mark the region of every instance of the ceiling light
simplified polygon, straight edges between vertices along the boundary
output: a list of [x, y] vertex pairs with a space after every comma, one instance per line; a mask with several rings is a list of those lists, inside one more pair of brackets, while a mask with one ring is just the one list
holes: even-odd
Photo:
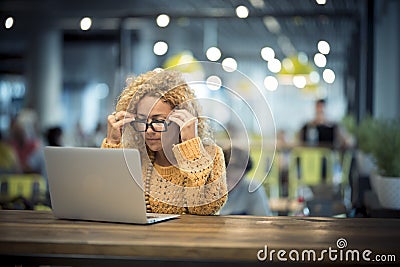
[[330, 46], [328, 42], [323, 40], [322, 40], [318, 42], [317, 47], [319, 52], [326, 55], [329, 54], [330, 50]]
[[288, 37], [284, 35], [280, 35], [277, 40], [277, 42], [282, 51], [285, 55], [290, 56], [294, 54], [296, 54], [296, 50], [291, 41]]
[[271, 33], [273, 33], [278, 34], [281, 30], [281, 28], [279, 23], [274, 17], [270, 16], [267, 16], [263, 18], [263, 22], [264, 24]]
[[297, 88], [301, 89], [305, 87], [307, 83], [307, 82], [306, 78], [302, 75], [295, 75], [293, 78], [293, 83]]
[[107, 97], [109, 94], [109, 86], [105, 83], [99, 83], [95, 86], [95, 90], [97, 94], [97, 98], [99, 99], [103, 99]]
[[221, 55], [221, 50], [216, 47], [210, 47], [206, 52], [206, 57], [211, 61], [218, 61], [220, 59]]
[[326, 4], [326, 0], [316, 0], [316, 3], [320, 5], [325, 5]]
[[168, 15], [164, 14], [161, 14], [157, 17], [156, 22], [159, 27], [164, 27], [168, 26], [168, 25], [170, 21], [170, 17]]
[[209, 89], [214, 91], [219, 90], [222, 84], [222, 82], [220, 78], [218, 76], [212, 75], [213, 76], [209, 76], [206, 81], [206, 84]]
[[186, 65], [194, 62], [195, 60], [191, 52], [189, 52], [185, 51], [181, 56], [178, 62], [179, 65]]
[[236, 8], [236, 15], [240, 18], [247, 18], [249, 14], [249, 11], [247, 7], [242, 5]]
[[299, 62], [304, 65], [306, 65], [308, 62], [308, 58], [307, 54], [303, 52], [299, 52], [297, 57]]
[[310, 81], [315, 84], [319, 83], [320, 80], [320, 76], [318, 72], [314, 71], [312, 71], [309, 75]]
[[294, 66], [293, 62], [289, 58], [285, 58], [282, 62], [282, 64], [285, 70], [290, 73], [293, 73], [295, 69]]
[[91, 18], [87, 17], [85, 17], [81, 19], [80, 24], [81, 30], [86, 31], [90, 29], [92, 24], [92, 22]]
[[168, 50], [168, 45], [167, 43], [163, 41], [159, 41], [154, 44], [153, 50], [154, 54], [161, 56], [162, 55], [166, 54]]
[[265, 61], [269, 61], [273, 59], [274, 59], [275, 55], [275, 53], [273, 49], [269, 47], [265, 47], [261, 49], [261, 56]]
[[271, 72], [276, 73], [278, 73], [281, 69], [281, 62], [277, 59], [273, 59], [268, 62], [268, 68]]
[[228, 72], [233, 72], [237, 70], [237, 63], [235, 59], [233, 58], [225, 58], [222, 62], [222, 66], [225, 71]]
[[320, 53], [316, 53], [314, 57], [314, 62], [316, 66], [321, 67], [321, 68], [326, 66], [327, 61], [325, 55], [324, 55]]
[[5, 22], [5, 27], [6, 29], [10, 29], [13, 25], [14, 23], [14, 19], [12, 17], [8, 17]]
[[260, 8], [260, 9], [264, 7], [265, 5], [263, 0], [249, 0], [250, 4], [254, 7], [256, 8]]
[[273, 76], [267, 76], [264, 80], [264, 85], [267, 90], [271, 91], [275, 91], [278, 87], [279, 84], [277, 79]]
[[329, 69], [325, 69], [323, 72], [323, 77], [324, 81], [330, 84], [332, 84], [335, 80], [335, 74], [333, 70]]

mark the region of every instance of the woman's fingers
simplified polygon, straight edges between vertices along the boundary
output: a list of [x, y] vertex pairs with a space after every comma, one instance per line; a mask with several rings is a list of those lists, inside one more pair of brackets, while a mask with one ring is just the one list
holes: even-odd
[[134, 116], [133, 114], [126, 111], [120, 111], [118, 112], [114, 112], [110, 115], [113, 115], [114, 117], [115, 122], [122, 121], [120, 120], [130, 121], [134, 120]]
[[120, 111], [118, 112], [114, 112], [110, 115], [107, 117], [108, 121], [107, 140], [108, 142], [116, 144], [120, 143], [121, 138], [122, 134], [122, 129], [125, 124], [129, 123], [134, 120], [134, 115], [131, 113], [124, 111]]
[[193, 116], [189, 111], [185, 110], [174, 110], [169, 117], [169, 121], [170, 120], [178, 124], [180, 128], [182, 141], [185, 141], [193, 138], [197, 136], [197, 117]]
[[192, 120], [197, 120], [197, 118], [188, 111], [183, 109], [179, 110], [174, 110], [169, 117], [170, 120], [175, 122], [182, 127], [187, 123], [194, 121]]

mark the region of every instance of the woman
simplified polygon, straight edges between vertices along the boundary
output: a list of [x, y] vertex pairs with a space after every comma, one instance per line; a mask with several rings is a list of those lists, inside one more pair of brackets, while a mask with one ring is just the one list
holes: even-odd
[[205, 120], [199, 117], [199, 108], [196, 103], [194, 94], [185, 81], [180, 73], [176, 71], [155, 70], [143, 74], [132, 80], [128, 80], [127, 86], [121, 94], [114, 113], [108, 116], [108, 126], [107, 135], [102, 144], [102, 148], [137, 148], [141, 153], [145, 195], [148, 212], [163, 213], [186, 214], [184, 213], [207, 215], [217, 213], [226, 201], [227, 197], [226, 175], [222, 149], [211, 142], [211, 132]]

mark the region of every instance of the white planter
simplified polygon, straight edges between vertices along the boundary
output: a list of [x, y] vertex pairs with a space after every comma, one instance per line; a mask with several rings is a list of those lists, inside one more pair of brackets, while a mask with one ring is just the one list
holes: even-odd
[[379, 184], [380, 176], [374, 173], [373, 173], [369, 176], [369, 180], [371, 187], [372, 191], [378, 196]]
[[373, 187], [378, 197], [380, 203], [382, 207], [390, 209], [394, 209], [399, 210], [400, 208], [400, 177], [384, 177], [377, 175], [372, 175], [376, 177], [374, 177]]

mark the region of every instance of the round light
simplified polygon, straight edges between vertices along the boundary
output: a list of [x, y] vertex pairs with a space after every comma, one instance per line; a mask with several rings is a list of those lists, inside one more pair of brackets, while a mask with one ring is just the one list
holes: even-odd
[[221, 55], [221, 51], [216, 47], [210, 47], [206, 52], [206, 54], [207, 58], [211, 61], [218, 61], [220, 59]]
[[236, 8], [236, 15], [240, 18], [247, 18], [249, 14], [249, 11], [247, 7], [242, 5]]
[[102, 99], [106, 98], [109, 94], [109, 86], [105, 83], [101, 83], [97, 84], [95, 88], [97, 95], [98, 99]]
[[266, 89], [270, 91], [274, 91], [277, 90], [279, 84], [277, 79], [273, 76], [267, 76], [264, 80], [264, 85]]
[[316, 0], [316, 3], [320, 5], [325, 5], [326, 4], [326, 0]]
[[12, 17], [8, 17], [5, 22], [5, 27], [6, 29], [10, 29], [13, 25], [14, 23], [14, 19]]
[[314, 71], [312, 71], [309, 75], [310, 81], [315, 84], [318, 83], [319, 83], [320, 79], [320, 76], [318, 72]]
[[293, 83], [297, 88], [301, 88], [300, 89], [305, 87], [307, 83], [306, 78], [302, 75], [297, 75], [293, 77]]
[[275, 53], [273, 49], [269, 47], [265, 47], [261, 49], [261, 57], [266, 61], [268, 61], [274, 59], [275, 55]]
[[271, 72], [276, 73], [278, 73], [281, 69], [282, 65], [280, 61], [277, 59], [273, 59], [268, 62], [268, 68]]
[[317, 45], [318, 49], [319, 52], [326, 55], [329, 54], [330, 50], [330, 46], [328, 42], [323, 40], [322, 40], [320, 41], [319, 41]]
[[227, 72], [233, 72], [237, 70], [237, 63], [235, 59], [231, 58], [225, 58], [222, 62], [222, 68]]
[[154, 54], [158, 55], [159, 56], [166, 54], [168, 50], [168, 44], [166, 42], [162, 41], [159, 41], [155, 43], [153, 49]]
[[307, 54], [303, 52], [299, 52], [297, 57], [299, 62], [304, 65], [306, 65], [308, 62], [308, 58]]
[[219, 90], [222, 84], [222, 82], [220, 78], [218, 76], [212, 75], [213, 76], [209, 76], [206, 81], [206, 84], [209, 89], [214, 91]]
[[285, 70], [287, 70], [289, 72], [294, 72], [294, 65], [292, 61], [293, 60], [288, 59], [290, 58], [285, 58], [282, 62], [282, 64]]
[[327, 61], [325, 55], [324, 55], [320, 53], [316, 53], [314, 57], [314, 61], [315, 65], [322, 68], [326, 66]]
[[90, 29], [92, 24], [92, 20], [88, 17], [85, 17], [81, 19], [80, 24], [81, 30], [86, 31]]
[[157, 17], [156, 22], [159, 27], [164, 27], [168, 26], [168, 25], [170, 21], [170, 17], [168, 15], [164, 14], [161, 14]]
[[335, 74], [333, 70], [329, 69], [325, 69], [323, 72], [323, 78], [326, 83], [332, 84], [335, 80]]

